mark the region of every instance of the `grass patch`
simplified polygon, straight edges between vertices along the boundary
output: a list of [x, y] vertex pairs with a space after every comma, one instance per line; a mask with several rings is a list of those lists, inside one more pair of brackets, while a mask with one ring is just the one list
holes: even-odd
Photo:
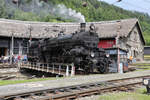
[[146, 88], [138, 88], [140, 89], [136, 89], [135, 92], [135, 93], [146, 94]]
[[49, 80], [53, 80], [57, 78], [36, 78], [36, 79], [22, 80], [0, 80], [0, 86], [4, 85], [15, 84], [22, 83], [33, 82], [42, 81]]
[[150, 57], [144, 57], [144, 60], [150, 60]]
[[150, 55], [144, 55], [144, 60], [150, 60]]
[[136, 67], [137, 68], [137, 72], [138, 71], [150, 70], [150, 63], [134, 63], [136, 64], [131, 64], [131, 65]]
[[146, 70], [150, 70], [150, 66], [138, 66], [136, 67], [138, 71], [139, 69], [141, 71], [142, 69], [142, 71]]
[[144, 55], [144, 57], [149, 57], [150, 59], [150, 55]]
[[150, 66], [137, 66], [136, 69], [136, 71], [141, 71], [150, 70]]
[[132, 64], [130, 65], [137, 66], [148, 66], [149, 65], [150, 67], [150, 63], [134, 63], [136, 64]]
[[99, 97], [100, 98], [96, 100], [150, 100], [150, 96], [146, 94], [145, 95], [146, 89], [144, 88], [140, 89], [139, 89], [134, 92], [128, 92], [130, 93], [126, 92], [112, 93], [104, 95]]

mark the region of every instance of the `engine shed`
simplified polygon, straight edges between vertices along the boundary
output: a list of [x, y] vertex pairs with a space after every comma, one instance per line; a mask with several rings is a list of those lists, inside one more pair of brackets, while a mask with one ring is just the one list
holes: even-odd
[[[102, 30], [100, 34], [100, 41], [98, 45], [98, 46], [106, 49], [109, 48], [114, 48], [114, 47], [123, 49], [123, 50], [127, 51], [127, 58], [133, 57], [136, 60], [143, 60], [144, 58], [144, 47], [145, 43], [144, 38], [142, 34], [142, 29], [141, 31], [140, 25], [137, 19], [129, 19], [127, 20], [123, 20], [117, 21], [110, 23], [104, 23], [103, 25], [99, 25], [100, 29]], [[100, 30], [99, 31], [100, 33]]]
[[[40, 22], [22, 21], [14, 20], [0, 19], [0, 46], [0, 56], [8, 56], [12, 54], [12, 36], [14, 39], [13, 43], [14, 41], [13, 53], [17, 55], [22, 54], [26, 55], [26, 54], [28, 50], [27, 46], [26, 41], [33, 40], [37, 40], [43, 38], [47, 38], [54, 37], [58, 36], [59, 33], [63, 31], [63, 34], [66, 34], [75, 33], [78, 29], [79, 31], [80, 23], [58, 23]], [[110, 21], [92, 22], [88, 22], [86, 23], [87, 27], [92, 23], [94, 24], [97, 30], [97, 32], [99, 36], [99, 41], [98, 47], [108, 50], [112, 49], [112, 51], [119, 50], [119, 51], [123, 50], [124, 51], [126, 55], [126, 59], [128, 59], [132, 56], [135, 60], [143, 60], [144, 56], [143, 57], [144, 51], [144, 47], [145, 43], [141, 28], [138, 19], [133, 18], [131, 19], [127, 19]], [[13, 32], [14, 36], [12, 34]]]

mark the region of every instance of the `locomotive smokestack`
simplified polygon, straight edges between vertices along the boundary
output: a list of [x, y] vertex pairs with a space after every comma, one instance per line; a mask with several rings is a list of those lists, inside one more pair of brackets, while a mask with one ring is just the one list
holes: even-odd
[[85, 31], [86, 27], [86, 23], [80, 23], [80, 26], [81, 32]]

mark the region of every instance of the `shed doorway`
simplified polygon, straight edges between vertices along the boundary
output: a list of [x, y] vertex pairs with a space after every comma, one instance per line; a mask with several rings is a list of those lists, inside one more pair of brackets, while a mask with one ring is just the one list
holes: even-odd
[[6, 56], [7, 54], [7, 48], [0, 48], [0, 58], [2, 56]]

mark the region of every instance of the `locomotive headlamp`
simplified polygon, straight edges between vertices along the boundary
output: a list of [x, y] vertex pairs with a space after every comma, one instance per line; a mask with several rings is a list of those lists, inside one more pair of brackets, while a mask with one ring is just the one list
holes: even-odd
[[107, 54], [106, 53], [106, 57], [109, 57], [111, 55]]
[[95, 55], [92, 51], [91, 53], [91, 57], [95, 57]]
[[148, 85], [149, 81], [149, 79], [145, 79], [147, 78], [143, 79], [143, 83], [144, 85]]
[[147, 90], [147, 93], [150, 94], [150, 78], [143, 78], [143, 85], [145, 85]]

